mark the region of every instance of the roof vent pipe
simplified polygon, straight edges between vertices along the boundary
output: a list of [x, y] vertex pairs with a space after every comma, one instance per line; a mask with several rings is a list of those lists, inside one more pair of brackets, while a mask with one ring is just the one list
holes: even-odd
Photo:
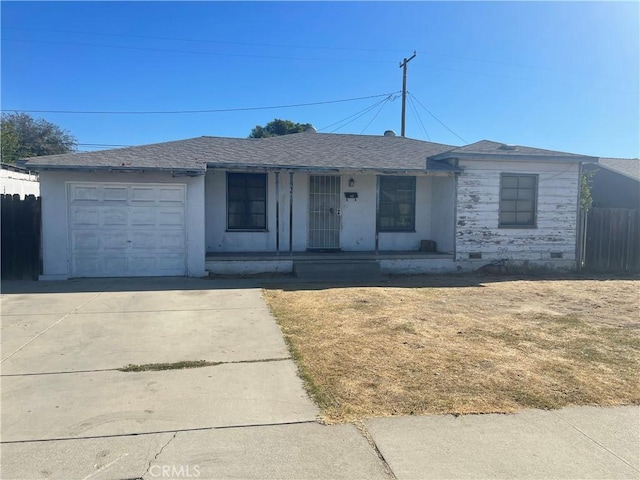
[[384, 136], [389, 137], [395, 137], [396, 135], [396, 133], [392, 130], [387, 130], [384, 132]]
[[304, 132], [313, 133], [317, 133], [317, 129], [314, 126], [310, 125], [304, 130]]

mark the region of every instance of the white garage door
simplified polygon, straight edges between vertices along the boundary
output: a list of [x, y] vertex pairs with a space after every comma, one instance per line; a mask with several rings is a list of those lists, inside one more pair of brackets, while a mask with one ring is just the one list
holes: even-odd
[[186, 186], [181, 184], [128, 184], [68, 183], [68, 203], [70, 239], [71, 275], [79, 277], [145, 276], [186, 275]]

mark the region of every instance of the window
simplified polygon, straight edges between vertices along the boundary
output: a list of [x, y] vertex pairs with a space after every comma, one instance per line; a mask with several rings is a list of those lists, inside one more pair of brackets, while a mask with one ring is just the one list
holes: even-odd
[[379, 231], [415, 231], [415, 199], [416, 179], [414, 177], [379, 176]]
[[227, 173], [227, 226], [228, 230], [266, 230], [266, 174]]
[[499, 224], [500, 227], [535, 227], [536, 223], [536, 207], [538, 175], [525, 175], [501, 174], [501, 181]]

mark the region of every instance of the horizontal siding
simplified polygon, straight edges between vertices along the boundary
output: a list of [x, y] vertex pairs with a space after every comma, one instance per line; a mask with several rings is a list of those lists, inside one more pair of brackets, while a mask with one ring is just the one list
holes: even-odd
[[[470, 253], [482, 252], [482, 262], [487, 263], [493, 260], [506, 259], [514, 261], [553, 262], [550, 253], [562, 253], [563, 262], [575, 259], [577, 200], [579, 180], [579, 165], [573, 164], [548, 162], [539, 164], [495, 161], [463, 161], [459, 164], [465, 169], [459, 177], [457, 195], [456, 260], [461, 261], [467, 260]], [[502, 173], [538, 174], [537, 219], [535, 228], [498, 228], [499, 213], [500, 177]]]

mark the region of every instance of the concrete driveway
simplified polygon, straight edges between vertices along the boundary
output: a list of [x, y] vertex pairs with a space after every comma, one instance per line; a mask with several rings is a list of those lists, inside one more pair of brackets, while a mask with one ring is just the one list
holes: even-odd
[[[251, 281], [165, 278], [144, 279], [114, 279], [3, 283], [1, 352], [2, 394], [2, 479], [17, 478], [244, 478], [359, 477], [384, 478], [384, 470], [373, 450], [353, 425], [329, 430], [316, 423], [317, 408], [307, 396], [275, 322], [262, 300], [260, 289]], [[191, 360], [205, 360], [221, 364], [202, 368], [128, 373], [117, 370], [129, 364], [171, 363]], [[165, 461], [157, 458], [173, 451], [183, 452]], [[292, 457], [307, 461], [291, 462]]]
[[[613, 408], [576, 407], [555, 411], [527, 411], [512, 415], [406, 417], [366, 419], [359, 424], [325, 426], [316, 422], [317, 408], [307, 397], [276, 323], [263, 302], [257, 283], [249, 281], [155, 278], [86, 280], [2, 283], [0, 479], [13, 479], [297, 479], [346, 479], [501, 478], [508, 479], [605, 478], [638, 479], [640, 474], [640, 409], [636, 406]], [[206, 360], [220, 364], [201, 368], [128, 373], [117, 370], [129, 364], [172, 363], [187, 360]]]

